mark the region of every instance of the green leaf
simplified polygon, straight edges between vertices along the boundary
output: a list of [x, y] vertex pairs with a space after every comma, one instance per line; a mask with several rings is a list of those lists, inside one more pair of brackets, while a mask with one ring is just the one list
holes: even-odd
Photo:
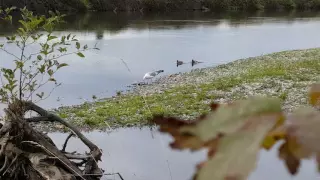
[[38, 60], [42, 60], [43, 59], [41, 55], [38, 55], [37, 58]]
[[63, 52], [67, 52], [67, 48], [58, 47], [60, 48], [58, 50], [61, 54]]
[[9, 15], [3, 19], [5, 19], [5, 20], [10, 22], [12, 25], [12, 17], [13, 16]]
[[58, 38], [55, 36], [49, 36], [48, 39], [48, 41]]
[[61, 63], [63, 64], [59, 64], [57, 67], [57, 69], [67, 66], [69, 65], [65, 63]]
[[41, 94], [38, 94], [37, 92], [36, 96], [40, 97], [38, 98], [43, 98], [44, 94], [44, 92], [41, 92]]
[[48, 72], [49, 76], [52, 76], [54, 72], [52, 72], [54, 71], [50, 69], [46, 72]]
[[67, 40], [69, 40], [71, 35], [72, 34], [68, 34], [67, 36]]
[[[26, 32], [23, 28], [22, 28], [18, 28], [18, 30], [22, 35], [27, 33]], [[36, 39], [32, 37], [35, 42]]]
[[76, 54], [80, 57], [84, 58], [85, 56], [80, 52], [79, 52]]
[[23, 67], [24, 65], [24, 63], [20, 61], [15, 61], [16, 65], [16, 68], [19, 69]]
[[[31, 37], [34, 41], [38, 39], [35, 35], [31, 35]], [[21, 28], [23, 31], [25, 30]], [[19, 27], [19, 29], [20, 29], [20, 28]]]
[[41, 65], [41, 66], [42, 67], [38, 68], [40, 72], [40, 73], [44, 73], [45, 71], [45, 65]]
[[76, 48], [79, 49], [80, 49], [80, 43], [78, 42], [76, 42]]

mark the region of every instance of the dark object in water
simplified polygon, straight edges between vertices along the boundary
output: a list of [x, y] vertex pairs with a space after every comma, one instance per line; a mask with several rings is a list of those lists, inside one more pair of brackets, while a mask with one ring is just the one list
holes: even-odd
[[178, 60], [176, 62], [177, 67], [181, 65], [186, 64], [182, 61]]
[[191, 65], [192, 63], [192, 67], [197, 64], [202, 63], [204, 62], [197, 61], [193, 59], [192, 58]]

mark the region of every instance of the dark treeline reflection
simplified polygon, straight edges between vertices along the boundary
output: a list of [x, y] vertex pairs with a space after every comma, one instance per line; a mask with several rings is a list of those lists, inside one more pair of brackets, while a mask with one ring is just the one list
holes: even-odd
[[[179, 29], [192, 26], [204, 25], [213, 26], [218, 25], [222, 22], [219, 20], [226, 20], [232, 27], [236, 27], [240, 25], [257, 24], [261, 24], [267, 22], [285, 21], [289, 23], [297, 21], [301, 18], [316, 17], [320, 16], [320, 13], [312, 12], [257, 12], [253, 13], [235, 12], [222, 13], [206, 12], [182, 12], [160, 13], [147, 13], [149, 14], [118, 12], [120, 13], [106, 12], [88, 12], [90, 13], [74, 14], [68, 15], [65, 19], [66, 23], [60, 25], [56, 30], [59, 31], [64, 31], [95, 32], [97, 39], [103, 38], [103, 32], [118, 33], [123, 30], [130, 28], [137, 30], [150, 29]], [[7, 23], [0, 22], [0, 35], [10, 34], [17, 28], [18, 24], [16, 20], [19, 19], [19, 15], [15, 14], [14, 17], [13, 27]], [[267, 18], [258, 18], [260, 17], [269, 17]]]

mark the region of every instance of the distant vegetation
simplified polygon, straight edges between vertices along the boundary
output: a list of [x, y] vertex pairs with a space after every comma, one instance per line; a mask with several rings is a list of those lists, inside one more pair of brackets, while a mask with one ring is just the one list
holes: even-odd
[[86, 0], [43, 0], [39, 1], [35, 0], [23, 0], [25, 1], [17, 0], [1, 0], [0, 3], [0, 7], [5, 8], [9, 8], [13, 6], [18, 8], [22, 8], [25, 7], [29, 10], [43, 14], [44, 14], [49, 11], [47, 10], [56, 11], [85, 11], [89, 8], [84, 4], [86, 4]]
[[1, 0], [0, 6], [5, 7], [9, 7], [13, 6], [22, 7], [26, 6], [29, 9], [36, 11], [56, 10], [63, 11], [83, 11], [87, 10], [102, 11], [139, 11], [143, 12], [152, 11], [174, 11], [195, 10], [216, 11], [243, 10], [247, 11], [264, 10], [316, 10], [320, 9], [320, 0], [187, 0], [128, 0], [55, 0], [43, 0], [40, 2], [32, 0], [23, 2], [16, 0]]
[[109, 10], [118, 11], [166, 11], [189, 10], [210, 10], [215, 11], [238, 10], [248, 10], [252, 11], [257, 10], [291, 10], [295, 9], [304, 10], [313, 10], [320, 9], [320, 0], [187, 0], [189, 1], [183, 0], [130, 0], [126, 1], [112, 0], [89, 0], [90, 6], [92, 9], [100, 11], [111, 11]]

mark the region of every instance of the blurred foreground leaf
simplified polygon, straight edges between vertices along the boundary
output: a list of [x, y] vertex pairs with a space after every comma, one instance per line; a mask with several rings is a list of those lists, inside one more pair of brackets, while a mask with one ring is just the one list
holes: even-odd
[[155, 116], [153, 120], [156, 124], [160, 125], [160, 131], [169, 133], [173, 136], [175, 141], [171, 143], [171, 147], [179, 149], [189, 148], [194, 151], [204, 147], [209, 148], [208, 157], [209, 159], [198, 166], [198, 170], [194, 178], [196, 180], [216, 180], [235, 179], [239, 180], [246, 179], [252, 170], [255, 168], [257, 155], [261, 147], [265, 145], [270, 149], [276, 141], [272, 136], [268, 136], [268, 133], [283, 124], [284, 120], [281, 109], [281, 102], [279, 99], [264, 97], [253, 97], [246, 100], [242, 100], [229, 104], [220, 105], [216, 104], [211, 105], [213, 112], [207, 115], [204, 115], [193, 121], [189, 122], [171, 117]]

